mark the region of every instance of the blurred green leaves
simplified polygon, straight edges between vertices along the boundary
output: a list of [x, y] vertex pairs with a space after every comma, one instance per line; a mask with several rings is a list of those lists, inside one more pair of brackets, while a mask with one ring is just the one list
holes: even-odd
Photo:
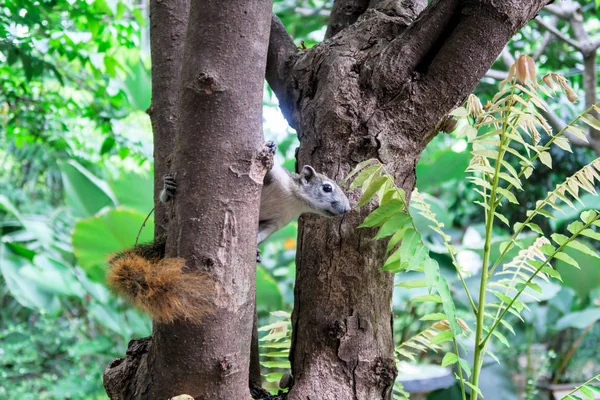
[[97, 178], [75, 161], [70, 160], [61, 166], [63, 177], [63, 181], [67, 203], [71, 209], [75, 217], [87, 217], [95, 214], [105, 207], [114, 207], [117, 202], [106, 183]]
[[[139, 230], [144, 222], [145, 215], [134, 211], [119, 209], [111, 209], [96, 216], [79, 220], [76, 224], [72, 237], [73, 241], [74, 253], [80, 266], [84, 269], [90, 278], [99, 282], [103, 282], [107, 265], [107, 260], [110, 255], [133, 246]], [[139, 243], [145, 243], [153, 240], [153, 221], [150, 217], [145, 228], [140, 235]]]

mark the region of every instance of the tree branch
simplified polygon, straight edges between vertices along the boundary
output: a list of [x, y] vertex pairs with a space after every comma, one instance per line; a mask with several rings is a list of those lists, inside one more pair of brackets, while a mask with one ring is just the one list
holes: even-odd
[[284, 116], [290, 125], [295, 128], [295, 124], [292, 117], [293, 105], [293, 100], [291, 94], [291, 84], [290, 75], [292, 59], [298, 53], [298, 49], [279, 18], [274, 14], [272, 15], [266, 69], [266, 80], [278, 99], [280, 107]]
[[499, 70], [491, 69], [489, 69], [484, 76], [490, 78], [500, 81], [505, 80], [508, 76], [508, 72]]
[[[381, 53], [378, 58], [371, 61], [373, 72], [371, 80], [375, 82], [382, 82], [382, 86], [388, 90], [402, 87], [409, 78], [410, 74], [414, 71], [420, 72], [426, 65], [431, 57], [436, 53], [437, 49], [447, 32], [448, 26], [452, 26], [451, 19], [455, 17], [461, 1], [455, 0], [438, 1], [431, 5], [423, 12], [418, 20], [413, 23], [398, 37], [391, 42]], [[424, 67], [419, 69], [419, 64]]]
[[420, 13], [427, 7], [427, 0], [371, 0], [368, 8], [373, 8], [389, 16], [407, 18], [412, 21], [417, 18]]
[[580, 43], [570, 38], [561, 32], [554, 26], [545, 22], [541, 17], [536, 17], [535, 22], [542, 27], [553, 34], [558, 38], [563, 41], [567, 43], [579, 51], [583, 51]]
[[[553, 41], [553, 36], [551, 32], [547, 31], [546, 31], [543, 36], [542, 41], [538, 48], [533, 55], [532, 57], [536, 63], [539, 59], [544, 53], [549, 44]], [[552, 16], [552, 20], [551, 24], [556, 27], [556, 17]]]
[[151, 119], [153, 133], [154, 151], [154, 180], [155, 238], [159, 238], [165, 235], [168, 222], [168, 208], [160, 202], [159, 197], [163, 184], [163, 176], [168, 173], [170, 167], [169, 156], [173, 149], [179, 110], [178, 106], [180, 77], [189, 12], [189, 0], [183, 0], [175, 2], [150, 1], [150, 30], [152, 69], [152, 103], [147, 111]]
[[561, 2], [554, 4], [547, 5], [544, 10], [555, 16], [560, 18], [567, 19], [571, 17], [577, 7], [577, 5], [569, 2], [565, 2], [561, 1]]
[[177, 180], [177, 194], [173, 201], [174, 217], [169, 222], [166, 249], [167, 258], [185, 259], [185, 265], [179, 273], [206, 277], [207, 285], [196, 290], [204, 296], [207, 314], [202, 321], [175, 320], [171, 323], [154, 323], [151, 353], [152, 384], [139, 395], [152, 399], [167, 399], [184, 393], [196, 398], [248, 399], [251, 341], [255, 301], [256, 243], [261, 186], [266, 168], [260, 157], [263, 140], [261, 115], [272, 2], [268, 0], [190, 0], [190, 23], [186, 35], [179, 96], [179, 109], [172, 168]]
[[507, 68], [508, 68], [515, 63], [515, 59], [513, 55], [511, 53], [508, 48], [508, 46], [505, 46], [502, 51], [501, 53], [501, 57], [503, 61]]
[[[448, 110], [456, 106], [456, 102], [462, 100], [476, 85], [481, 77], [491, 66], [514, 33], [529, 21], [550, 0], [535, 0], [519, 2], [505, 1], [481, 0], [478, 5], [456, 8], [451, 32], [444, 32], [444, 37], [440, 38], [442, 42], [436, 52], [430, 55], [424, 60], [427, 64], [420, 68], [424, 74], [417, 91], [419, 97], [435, 102], [438, 110]], [[485, 46], [478, 44], [476, 38], [487, 37]], [[433, 136], [427, 135], [425, 129], [419, 133], [427, 141]], [[458, 49], [470, 49], [467, 53]], [[420, 17], [416, 24], [422, 22]]]
[[364, 12], [369, 5], [369, 0], [335, 0], [331, 12], [327, 29], [324, 39], [328, 39], [355, 22]]

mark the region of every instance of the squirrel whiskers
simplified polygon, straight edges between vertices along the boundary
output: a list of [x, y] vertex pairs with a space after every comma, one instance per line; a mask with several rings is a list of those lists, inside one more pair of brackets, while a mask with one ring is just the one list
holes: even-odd
[[167, 323], [177, 320], [186, 320], [199, 323], [203, 317], [211, 313], [213, 308], [208, 295], [214, 292], [214, 283], [208, 275], [200, 272], [183, 272], [186, 260], [179, 258], [147, 258], [139, 254], [144, 252], [137, 247], [121, 253], [109, 260], [111, 266], [107, 275], [107, 283], [116, 294], [121, 296], [130, 303], [153, 316], [155, 321], [161, 323]]

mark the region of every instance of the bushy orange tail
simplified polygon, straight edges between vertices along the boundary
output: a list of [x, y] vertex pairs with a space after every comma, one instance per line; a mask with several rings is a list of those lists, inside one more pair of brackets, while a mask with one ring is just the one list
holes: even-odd
[[214, 292], [214, 283], [208, 275], [196, 272], [190, 273], [183, 273], [185, 261], [179, 258], [148, 259], [140, 256], [133, 248], [118, 255], [110, 260], [111, 267], [107, 275], [107, 281], [113, 292], [121, 296], [133, 305], [150, 314], [156, 322], [166, 323], [181, 319], [198, 322], [205, 316], [213, 311], [210, 294]]

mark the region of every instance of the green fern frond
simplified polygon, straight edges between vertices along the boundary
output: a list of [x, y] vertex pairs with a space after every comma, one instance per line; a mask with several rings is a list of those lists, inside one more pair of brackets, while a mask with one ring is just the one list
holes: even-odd
[[591, 400], [595, 399], [597, 394], [600, 394], [600, 373], [574, 389], [560, 400], [579, 400], [582, 398], [575, 394], [580, 394]]
[[277, 318], [284, 318], [271, 324], [257, 328], [259, 332], [268, 332], [266, 335], [259, 339], [261, 354], [265, 360], [259, 363], [269, 371], [264, 377], [267, 382], [279, 382], [285, 371], [291, 368], [289, 361], [289, 353], [291, 346], [291, 315], [283, 311], [277, 311], [270, 314]]

